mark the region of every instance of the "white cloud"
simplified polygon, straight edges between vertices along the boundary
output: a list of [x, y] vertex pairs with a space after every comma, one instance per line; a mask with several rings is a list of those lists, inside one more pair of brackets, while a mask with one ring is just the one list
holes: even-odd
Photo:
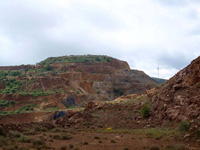
[[8, 65], [36, 63], [50, 56], [56, 56], [78, 54], [96, 54], [109, 55], [127, 61], [133, 69], [139, 69], [144, 71], [151, 76], [157, 76], [157, 66], [160, 65], [160, 77], [164, 78], [168, 78], [172, 76], [179, 70], [175, 69], [184, 67], [199, 55], [200, 39], [200, 32], [199, 28], [200, 22], [200, 4], [198, 0], [135, 0], [108, 0], [83, 0], [60, 0], [56, 1], [52, 0], [27, 0], [14, 1], [8, 0], [6, 1], [0, 0], [0, 36], [0, 65]]

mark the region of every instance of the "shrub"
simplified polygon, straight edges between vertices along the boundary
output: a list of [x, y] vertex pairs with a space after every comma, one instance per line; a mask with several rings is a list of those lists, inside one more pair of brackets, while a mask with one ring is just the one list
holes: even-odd
[[44, 70], [49, 71], [53, 70], [52, 69], [50, 65], [49, 64], [45, 64], [44, 69]]
[[15, 101], [9, 100], [0, 100], [0, 106], [4, 107], [8, 107], [10, 105], [15, 105]]
[[18, 131], [14, 131], [10, 130], [9, 132], [9, 136], [14, 137], [15, 137], [19, 138], [21, 135]]
[[31, 141], [29, 137], [25, 136], [21, 136], [18, 141], [24, 143], [30, 143], [30, 141]]
[[66, 146], [62, 146], [61, 145], [60, 150], [66, 150]]
[[199, 131], [198, 129], [194, 131], [197, 137], [200, 138], [200, 129]]
[[59, 138], [62, 140], [69, 140], [73, 137], [67, 135], [63, 135]]
[[97, 94], [100, 94], [100, 90], [99, 91], [98, 89]]
[[142, 106], [141, 111], [141, 113], [143, 118], [148, 118], [150, 115], [150, 109], [148, 104], [146, 103]]
[[60, 139], [60, 136], [59, 135], [53, 135], [52, 139], [53, 138], [54, 139], [58, 139], [56, 140]]
[[159, 150], [161, 149], [157, 146], [152, 146], [151, 145], [150, 150]]
[[13, 76], [17, 76], [21, 75], [21, 72], [19, 71], [12, 71], [11, 74]]
[[83, 145], [88, 145], [90, 143], [86, 142], [84, 142], [79, 144]]
[[73, 144], [71, 144], [68, 146], [72, 149], [74, 147]]
[[107, 62], [110, 62], [111, 60], [111, 58], [106, 58]]
[[0, 126], [0, 136], [5, 136], [6, 134], [6, 133], [3, 127]]
[[112, 140], [111, 139], [111, 143], [116, 143], [116, 141]]
[[117, 88], [114, 88], [113, 92], [118, 95], [122, 96], [124, 93], [123, 91]]
[[200, 83], [199, 81], [196, 85], [197, 88], [200, 88]]
[[15, 93], [19, 91], [19, 87], [22, 88], [25, 82], [20, 81], [15, 79], [7, 79], [3, 81], [5, 82], [5, 88], [4, 89], [0, 89], [0, 94], [11, 94]]
[[100, 62], [101, 61], [99, 57], [97, 57], [96, 56], [95, 61], [99, 61]]
[[51, 74], [53, 75], [51, 76], [56, 76], [57, 74], [56, 70], [55, 72], [54, 70]]
[[41, 128], [40, 127], [36, 127], [34, 128], [35, 132], [37, 132], [41, 131]]
[[44, 141], [42, 140], [34, 140], [32, 144], [33, 144], [33, 147], [37, 147], [40, 146], [45, 145]]
[[181, 131], [187, 132], [190, 128], [190, 127], [189, 123], [185, 122], [181, 122], [178, 127], [178, 130]]
[[94, 137], [94, 139], [100, 139], [100, 137]]

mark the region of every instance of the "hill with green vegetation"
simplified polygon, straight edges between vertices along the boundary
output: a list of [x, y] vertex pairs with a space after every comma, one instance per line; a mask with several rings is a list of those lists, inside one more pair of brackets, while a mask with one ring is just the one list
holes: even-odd
[[[145, 91], [157, 85], [158, 84], [142, 71], [131, 70], [127, 62], [106, 56], [88, 55], [81, 56], [74, 56], [52, 57], [45, 59], [47, 60], [42, 61], [36, 65], [27, 65], [0, 67], [0, 103], [2, 102], [2, 106], [0, 105], [0, 109], [4, 110], [1, 114], [12, 114], [20, 109], [20, 108], [29, 104], [36, 104], [39, 108], [34, 109], [50, 109], [61, 108], [59, 109], [75, 106], [84, 106], [86, 102], [94, 100], [101, 101], [110, 101], [120, 96], [134, 93], [139, 94], [145, 93]], [[9, 100], [15, 102], [15, 105], [10, 105]], [[8, 107], [3, 107], [4, 104]], [[11, 111], [8, 111], [10, 107]]]

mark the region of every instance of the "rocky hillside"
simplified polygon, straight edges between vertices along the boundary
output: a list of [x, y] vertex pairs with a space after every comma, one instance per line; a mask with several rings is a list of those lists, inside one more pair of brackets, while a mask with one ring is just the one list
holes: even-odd
[[61, 108], [77, 105], [84, 105], [86, 101], [91, 101], [95, 100], [100, 101], [106, 101], [113, 100], [120, 96], [135, 93], [140, 94], [157, 85], [158, 84], [142, 71], [131, 70], [127, 62], [118, 60], [107, 56], [99, 56], [86, 55], [82, 56], [74, 56], [52, 57], [45, 60], [35, 65], [8, 66], [4, 67], [0, 67], [0, 99], [5, 101], [9, 106], [11, 101], [6, 100], [12, 100], [18, 104], [31, 102], [44, 108]]
[[181, 121], [185, 121], [191, 124], [195, 124], [196, 128], [200, 127], [200, 57], [198, 57], [198, 58], [191, 62], [191, 64], [179, 72], [173, 77], [160, 86], [160, 88], [155, 88], [149, 91], [148, 95], [153, 104], [153, 108], [152, 112], [155, 114], [158, 119], [163, 120]]

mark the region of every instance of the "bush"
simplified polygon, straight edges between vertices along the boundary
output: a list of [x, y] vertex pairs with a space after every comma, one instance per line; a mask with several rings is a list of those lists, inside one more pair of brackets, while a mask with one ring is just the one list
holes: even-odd
[[15, 79], [8, 79], [10, 80], [7, 79], [3, 82], [5, 82], [5, 86], [7, 86], [3, 89], [0, 89], [0, 94], [11, 94], [15, 93], [19, 91], [19, 86], [21, 88], [25, 82], [20, 81]]
[[0, 126], [0, 136], [5, 136], [6, 134], [6, 133], [3, 127]]
[[29, 137], [25, 136], [21, 136], [18, 141], [24, 143], [30, 143], [31, 139]]
[[190, 127], [189, 123], [185, 122], [181, 122], [178, 127], [178, 130], [181, 131], [187, 132], [190, 128]]
[[0, 100], [0, 106], [4, 107], [8, 107], [10, 105], [15, 105], [15, 101], [9, 100]]
[[118, 95], [122, 96], [124, 93], [123, 91], [117, 88], [114, 88], [113, 92]]
[[67, 147], [66, 146], [62, 146], [61, 145], [60, 150], [66, 150]]
[[21, 72], [19, 71], [12, 71], [11, 74], [13, 76], [17, 76], [21, 75]]
[[194, 131], [197, 137], [200, 138], [200, 129], [199, 131], [198, 129]]
[[110, 62], [111, 60], [111, 58], [106, 58], [107, 62]]
[[37, 147], [40, 146], [45, 145], [44, 141], [42, 140], [34, 140], [32, 144], [33, 144], [33, 147]]
[[69, 140], [73, 137], [66, 135], [62, 135], [60, 138], [60, 140]]
[[17, 138], [21, 137], [21, 135], [18, 131], [14, 131], [10, 130], [9, 132], [9, 136], [13, 137], [17, 137]]
[[53, 70], [52, 69], [50, 65], [49, 64], [45, 64], [44, 69], [44, 70], [49, 71]]
[[150, 150], [159, 150], [161, 149], [157, 146], [152, 146], [151, 145]]
[[101, 61], [99, 57], [97, 57], [96, 56], [95, 61], [99, 61], [100, 62]]
[[74, 146], [72, 145], [74, 144], [71, 144], [69, 146], [71, 150]]
[[150, 109], [148, 104], [146, 103], [142, 106], [141, 111], [141, 113], [143, 118], [148, 118], [150, 115]]

